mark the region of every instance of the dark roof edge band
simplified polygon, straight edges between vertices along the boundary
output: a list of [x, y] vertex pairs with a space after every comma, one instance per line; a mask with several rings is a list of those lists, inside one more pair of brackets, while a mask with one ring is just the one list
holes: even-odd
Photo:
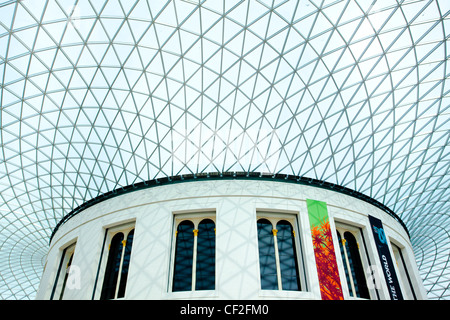
[[65, 222], [86, 209], [106, 200], [113, 198], [117, 196], [143, 189], [164, 185], [175, 183], [203, 180], [236, 179], [243, 180], [266, 180], [282, 182], [294, 183], [322, 188], [348, 195], [364, 201], [382, 210], [399, 222], [410, 238], [409, 232], [403, 221], [388, 207], [376, 200], [359, 192], [353, 190], [339, 185], [316, 179], [286, 174], [275, 174], [255, 172], [216, 172], [212, 173], [207, 173], [187, 174], [175, 176], [159, 178], [138, 183], [116, 189], [96, 197], [82, 204], [63, 217], [55, 227], [51, 235], [49, 244], [58, 230]]

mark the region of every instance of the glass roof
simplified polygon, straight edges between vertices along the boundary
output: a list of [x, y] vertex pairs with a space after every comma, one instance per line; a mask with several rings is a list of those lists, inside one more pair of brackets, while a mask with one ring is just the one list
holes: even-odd
[[377, 0], [295, 1], [267, 0], [183, 0], [163, 1], [23, 0], [0, 2], [0, 123], [0, 298], [5, 299], [29, 299], [35, 296], [43, 269], [50, 235], [59, 220], [77, 206], [99, 195], [120, 187], [156, 178], [191, 173], [232, 171], [282, 173], [321, 179], [358, 191], [379, 201], [398, 214], [408, 227], [421, 276], [430, 299], [450, 299], [449, 132], [449, 71], [447, 46], [450, 32], [449, 0]]

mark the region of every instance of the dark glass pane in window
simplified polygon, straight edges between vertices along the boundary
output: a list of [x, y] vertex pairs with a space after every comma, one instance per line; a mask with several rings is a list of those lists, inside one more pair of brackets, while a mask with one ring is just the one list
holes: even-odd
[[296, 251], [294, 239], [293, 229], [291, 225], [288, 221], [282, 221], [277, 222], [277, 240], [281, 275], [282, 285], [282, 290], [291, 290], [295, 291], [300, 290], [300, 286], [298, 268], [298, 264]]
[[275, 254], [273, 233], [272, 232], [272, 225], [269, 220], [264, 219], [260, 219], [257, 223], [258, 239], [259, 254], [260, 266], [261, 289], [274, 290], [278, 290], [278, 286]]
[[351, 288], [351, 285], [350, 278], [348, 270], [345, 256], [344, 249], [341, 236], [339, 232], [337, 232], [338, 238], [341, 254], [342, 259], [344, 267], [347, 283], [349, 290], [350, 296], [353, 296], [353, 292]]
[[134, 229], [129, 232], [129, 233], [127, 237], [126, 244], [123, 261], [119, 288], [118, 294], [118, 298], [124, 297], [125, 293], [126, 286], [130, 261], [132, 245], [134, 236]]
[[117, 233], [113, 238], [111, 242], [109, 252], [102, 290], [101, 297], [102, 300], [109, 299], [114, 299], [115, 293], [118, 277], [123, 246], [122, 243], [124, 237], [123, 233]]
[[352, 274], [354, 280], [355, 292], [358, 297], [365, 298], [370, 298], [365, 278], [365, 275], [361, 260], [357, 243], [355, 238], [352, 233], [348, 232], [344, 232], [344, 238], [346, 239], [348, 247], [347, 253]]
[[209, 219], [205, 219], [198, 225], [197, 248], [196, 282], [196, 290], [214, 290], [215, 288], [215, 225], [213, 221]]
[[175, 254], [175, 261], [173, 281], [172, 291], [188, 291], [192, 290], [192, 266], [193, 258], [194, 236], [193, 229], [194, 231], [194, 224], [190, 221], [186, 220], [179, 224], [177, 230]]

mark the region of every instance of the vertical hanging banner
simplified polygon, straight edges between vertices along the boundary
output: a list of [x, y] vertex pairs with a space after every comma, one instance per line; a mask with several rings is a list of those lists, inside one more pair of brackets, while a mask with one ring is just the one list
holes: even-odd
[[382, 266], [383, 272], [391, 299], [392, 300], [403, 300], [403, 298], [400, 287], [398, 279], [396, 274], [391, 256], [389, 250], [386, 237], [381, 220], [369, 215], [369, 219], [373, 233], [380, 261]]
[[319, 281], [322, 300], [343, 300], [343, 295], [334, 248], [326, 203], [319, 201], [307, 199], [307, 206], [315, 257]]

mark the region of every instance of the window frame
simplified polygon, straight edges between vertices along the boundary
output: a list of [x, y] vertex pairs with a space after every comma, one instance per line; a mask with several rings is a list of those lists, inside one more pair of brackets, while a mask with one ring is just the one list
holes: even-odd
[[277, 275], [278, 289], [262, 289], [261, 276], [261, 268], [259, 250], [259, 240], [257, 231], [256, 233], [256, 243], [258, 270], [259, 276], [258, 278], [260, 293], [269, 292], [276, 292], [293, 293], [306, 292], [308, 291], [307, 278], [307, 272], [304, 257], [304, 250], [301, 237], [298, 214], [268, 211], [262, 211], [258, 210], [256, 216], [256, 225], [260, 219], [268, 220], [272, 225], [272, 230], [276, 229], [278, 222], [283, 221], [289, 222], [294, 233], [294, 243], [297, 262], [296, 263], [299, 279], [298, 279], [300, 286], [299, 290], [291, 290], [283, 289], [281, 270], [279, 256], [278, 239], [275, 240], [276, 236], [274, 236], [274, 246], [276, 263]]
[[[356, 299], [371, 300], [376, 299], [374, 292], [374, 290], [369, 287], [367, 279], [367, 270], [370, 266], [369, 253], [366, 246], [362, 228], [350, 224], [345, 222], [335, 221], [335, 226], [334, 230], [338, 244], [336, 251], [339, 250], [336, 254], [340, 263], [338, 264], [339, 272], [341, 276], [341, 280], [343, 287], [348, 288], [344, 291], [347, 299]], [[365, 276], [364, 278], [369, 296], [369, 298], [360, 297], [356, 296], [354, 285], [348, 286], [348, 282], [355, 281], [349, 269], [348, 254], [345, 248], [344, 253], [345, 259], [342, 258], [341, 245], [343, 245], [342, 241], [346, 241], [344, 234], [346, 232], [351, 233], [355, 239], [358, 249], [359, 256], [362, 266], [362, 270]], [[351, 278], [347, 280], [346, 268]], [[339, 234], [341, 239], [339, 243]]]
[[[167, 292], [173, 294], [190, 294], [194, 293], [202, 295], [208, 295], [211, 293], [216, 291], [217, 287], [217, 235], [216, 231], [217, 227], [216, 212], [207, 210], [207, 212], [196, 211], [191, 213], [173, 213], [173, 222], [171, 238], [172, 244], [171, 243], [170, 265]], [[215, 242], [214, 257], [215, 261], [214, 270], [214, 289], [198, 290], [196, 288], [196, 276], [197, 278], [196, 269], [197, 265], [198, 229], [199, 224], [205, 220], [212, 220], [214, 223], [215, 237], [216, 235]], [[191, 221], [194, 225], [194, 230], [197, 234], [194, 231], [194, 241], [192, 259], [192, 271], [191, 288], [190, 290], [174, 291], [173, 288], [175, 269], [177, 238], [178, 225], [186, 220]]]
[[405, 297], [413, 300], [417, 300], [417, 297], [410, 273], [407, 263], [407, 254], [404, 246], [402, 246], [391, 239], [388, 239], [391, 245], [392, 251], [392, 255], [396, 264], [398, 271], [398, 277], [402, 287], [402, 292]]
[[[135, 221], [126, 223], [114, 226], [106, 229], [105, 232], [105, 240], [102, 249], [103, 252], [101, 256], [100, 267], [100, 275], [97, 280], [98, 288], [96, 289], [96, 293], [97, 299], [102, 300], [116, 300], [125, 298], [126, 294], [126, 283], [125, 286], [124, 292], [122, 297], [118, 297], [120, 286], [125, 253], [128, 237], [130, 232], [134, 230], [133, 239], [133, 243], [135, 238]], [[109, 258], [110, 249], [111, 243], [115, 235], [120, 234], [118, 233], [123, 233], [124, 236], [122, 242], [120, 265], [118, 273], [118, 277], [116, 283], [114, 298], [110, 299], [102, 299], [102, 295], [107, 266]], [[133, 249], [132, 251], [133, 245], [132, 244], [130, 255], [130, 262], [132, 261]], [[128, 283], [129, 268], [130, 270], [131, 263], [128, 264], [127, 279]]]

